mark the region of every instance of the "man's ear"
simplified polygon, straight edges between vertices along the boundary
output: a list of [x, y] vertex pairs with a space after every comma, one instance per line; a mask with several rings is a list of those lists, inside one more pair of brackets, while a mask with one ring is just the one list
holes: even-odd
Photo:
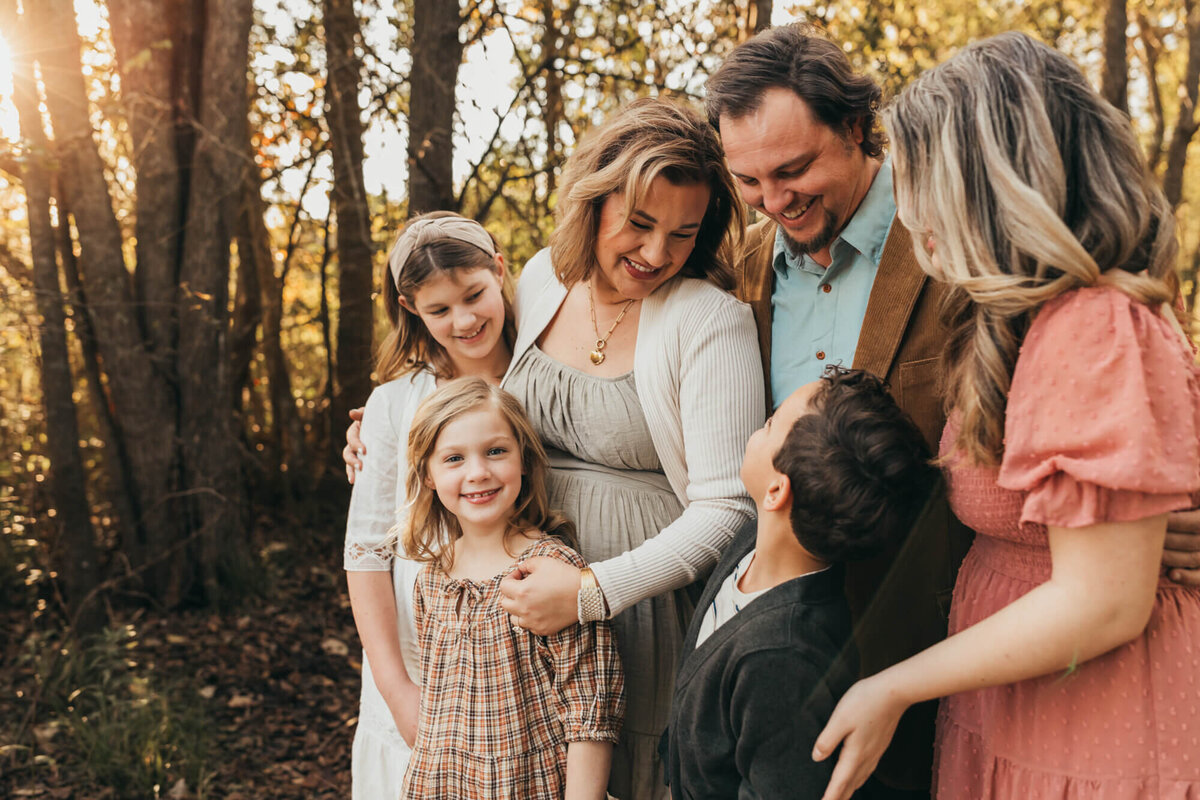
[[782, 473], [776, 473], [767, 488], [762, 504], [765, 511], [781, 511], [790, 509], [792, 502], [792, 493], [789, 476]]
[[861, 145], [864, 139], [863, 118], [859, 117], [847, 125], [848, 140], [856, 145]]

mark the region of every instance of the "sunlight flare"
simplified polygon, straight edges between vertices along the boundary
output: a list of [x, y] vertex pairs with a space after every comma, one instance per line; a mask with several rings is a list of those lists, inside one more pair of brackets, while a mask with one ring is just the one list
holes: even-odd
[[17, 138], [19, 134], [18, 120], [15, 107], [12, 102], [13, 88], [11, 50], [7, 41], [0, 34], [0, 138], [11, 141]]

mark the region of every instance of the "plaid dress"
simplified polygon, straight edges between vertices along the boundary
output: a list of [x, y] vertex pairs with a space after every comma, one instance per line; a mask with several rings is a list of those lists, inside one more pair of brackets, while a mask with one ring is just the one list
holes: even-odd
[[[542, 637], [514, 628], [499, 603], [499, 583], [513, 568], [485, 582], [452, 579], [432, 565], [425, 565], [417, 580], [414, 608], [423, 680], [417, 739], [405, 779], [405, 797], [504, 799], [562, 798], [565, 788], [567, 743], [573, 741], [617, 742], [624, 711], [623, 675], [617, 650], [606, 622], [571, 626], [552, 636]], [[548, 538], [530, 545], [517, 561], [548, 555], [582, 568], [583, 558], [556, 539]]]

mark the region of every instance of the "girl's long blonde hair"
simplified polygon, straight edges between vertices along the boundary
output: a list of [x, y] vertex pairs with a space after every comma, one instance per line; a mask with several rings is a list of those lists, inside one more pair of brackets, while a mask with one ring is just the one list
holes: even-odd
[[[384, 269], [383, 292], [385, 309], [392, 328], [377, 352], [376, 371], [378, 383], [383, 383], [405, 375], [427, 369], [442, 379], [454, 377], [453, 367], [443, 347], [437, 343], [419, 317], [399, 304], [402, 295], [410, 307], [415, 306], [415, 294], [427, 281], [440, 275], [475, 269], [496, 269], [493, 256], [473, 244], [449, 237], [429, 242], [413, 249], [399, 270], [399, 281], [394, 279], [390, 270]], [[501, 277], [501, 290], [504, 301], [505, 319], [502, 335], [510, 350], [515, 342], [515, 323], [512, 305], [513, 290], [510, 272], [506, 268]], [[434, 211], [412, 218], [407, 225], [426, 220], [461, 216], [447, 211]], [[397, 235], [392, 250], [396, 250], [408, 226]]]
[[454, 542], [463, 535], [457, 518], [444, 507], [434, 490], [427, 485], [430, 461], [440, 435], [447, 424], [469, 412], [486, 406], [496, 410], [509, 425], [516, 440], [522, 463], [522, 481], [505, 538], [532, 531], [555, 535], [574, 545], [574, 526], [565, 516], [549, 507], [545, 483], [548, 469], [545, 451], [519, 401], [509, 393], [477, 377], [464, 377], [445, 383], [422, 402], [411, 424], [408, 438], [407, 513], [401, 538], [404, 550], [410, 559], [434, 563], [441, 571], [449, 571], [453, 563]]
[[[899, 219], [913, 232], [916, 258], [926, 273], [951, 285], [943, 313], [951, 334], [944, 358], [948, 406], [962, 414], [956, 448], [977, 464], [997, 464], [1001, 456], [1007, 395], [1020, 346], [1037, 309], [1051, 299], [1078, 287], [1113, 285], [1140, 302], [1156, 305], [1173, 300], [1178, 287], [1173, 270], [1177, 247], [1173, 212], [1147, 170], [1128, 119], [1095, 93], [1072, 61], [1022, 33], [1005, 33], [970, 46], [916, 80], [883, 114], [892, 143]], [[925, 243], [931, 234], [939, 263], [935, 266]]]

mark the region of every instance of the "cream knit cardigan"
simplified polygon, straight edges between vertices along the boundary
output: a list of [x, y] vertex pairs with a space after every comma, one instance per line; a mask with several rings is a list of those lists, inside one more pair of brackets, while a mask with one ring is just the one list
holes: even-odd
[[[706, 281], [675, 277], [642, 301], [634, 362], [635, 385], [654, 446], [667, 479], [685, 510], [675, 521], [640, 546], [617, 557], [591, 565], [613, 616], [642, 600], [687, 585], [713, 564], [744, 522], [754, 516], [754, 506], [739, 478], [746, 441], [764, 421], [765, 399], [756, 327], [749, 307]], [[551, 322], [568, 292], [555, 276], [547, 248], [530, 259], [520, 277], [516, 301], [518, 332], [511, 364], [515, 365]]]

